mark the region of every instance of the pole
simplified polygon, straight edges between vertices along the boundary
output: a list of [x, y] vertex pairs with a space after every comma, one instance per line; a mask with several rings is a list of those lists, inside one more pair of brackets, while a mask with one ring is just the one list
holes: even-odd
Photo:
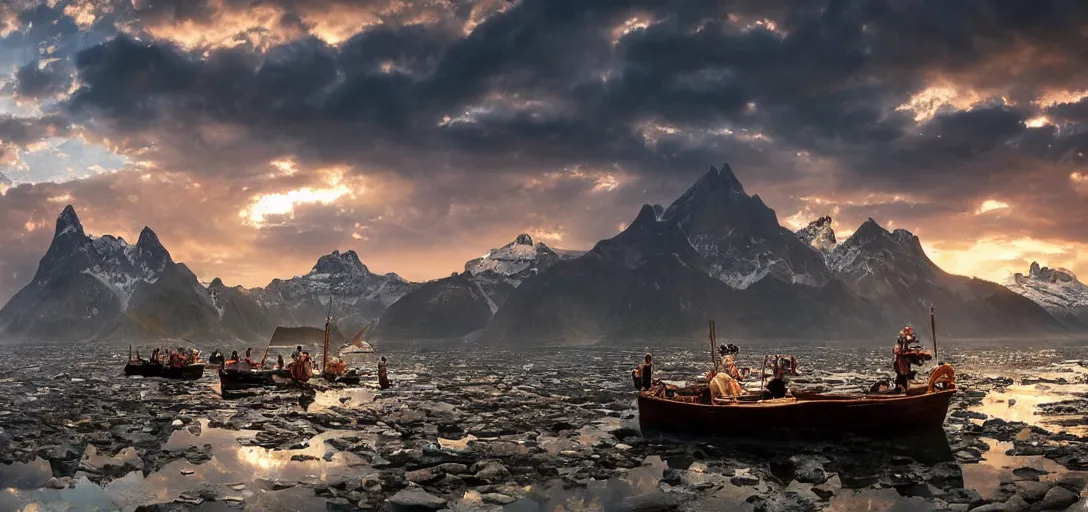
[[710, 353], [713, 368], [715, 373], [718, 371], [718, 362], [715, 356], [716, 333], [715, 324], [714, 320], [709, 320], [709, 331]]
[[328, 313], [326, 320], [325, 330], [323, 344], [322, 369], [322, 373], [324, 373], [326, 368], [329, 339], [331, 320], [331, 312], [333, 299], [333, 295], [330, 293]]
[[935, 364], [939, 365], [940, 361], [938, 357], [937, 340], [935, 324], [935, 308], [931, 304], [930, 312], [931, 328], [931, 332], [933, 341], [934, 353], [934, 358]]

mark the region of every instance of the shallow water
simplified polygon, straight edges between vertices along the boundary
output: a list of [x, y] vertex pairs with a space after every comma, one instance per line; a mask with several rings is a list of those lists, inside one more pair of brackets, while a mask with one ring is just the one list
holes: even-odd
[[[134, 510], [140, 506], [175, 502], [192, 510], [326, 510], [328, 505], [351, 511], [362, 503], [379, 508], [402, 485], [388, 476], [424, 466], [429, 449], [448, 459], [463, 457], [465, 467], [477, 461], [499, 460], [511, 468], [505, 483], [473, 484], [471, 475], [452, 473], [421, 486], [461, 509], [503, 507], [507, 510], [628, 510], [644, 502], [677, 503], [688, 509], [775, 509], [780, 499], [802, 500], [830, 510], [929, 510], [940, 504], [916, 485], [972, 488], [985, 500], [1002, 499], [1001, 484], [1015, 481], [1017, 468], [1036, 467], [1045, 483], [1073, 473], [1050, 457], [1005, 455], [1041, 438], [1029, 429], [1025, 439], [1005, 439], [983, 416], [1037, 427], [1053, 433], [1086, 435], [1084, 416], [1074, 405], [1046, 415], [1038, 414], [1040, 405], [1086, 398], [1088, 347], [1070, 342], [1010, 348], [983, 343], [941, 346], [941, 358], [957, 367], [961, 390], [986, 393], [978, 398], [957, 397], [944, 439], [923, 446], [847, 439], [837, 443], [753, 443], [671, 437], [640, 438], [629, 371], [647, 350], [655, 355], [655, 378], [683, 381], [701, 377], [710, 365], [709, 346], [660, 344], [632, 350], [603, 347], [569, 349], [477, 350], [468, 345], [425, 345], [378, 348], [389, 360], [393, 390], [377, 391], [372, 354], [348, 363], [367, 364], [363, 388], [306, 392], [286, 390], [222, 399], [213, 372], [192, 383], [120, 377], [128, 349], [96, 345], [84, 346], [62, 367], [34, 367], [32, 358], [60, 350], [60, 345], [12, 347], [24, 366], [0, 372], [0, 447], [7, 443], [7, 457], [24, 461], [0, 465], [0, 510]], [[891, 379], [890, 342], [883, 346], [826, 346], [815, 343], [734, 342], [742, 347], [737, 364], [757, 368], [765, 351], [797, 355], [802, 367], [792, 386], [861, 392], [878, 379]], [[37, 453], [67, 441], [87, 445], [76, 468], [53, 467]], [[798, 483], [796, 463], [781, 463], [793, 455], [816, 461], [829, 478], [822, 484]], [[74, 488], [49, 489], [50, 478], [72, 472]], [[1063, 438], [1052, 443], [1080, 447], [1079, 441]]]

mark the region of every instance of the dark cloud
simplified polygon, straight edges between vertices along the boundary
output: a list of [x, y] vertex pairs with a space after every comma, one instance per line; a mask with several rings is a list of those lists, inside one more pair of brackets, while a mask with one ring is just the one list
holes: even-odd
[[19, 68], [15, 74], [15, 80], [14, 93], [21, 98], [39, 100], [55, 98], [68, 91], [72, 83], [72, 71], [65, 61], [53, 61], [42, 64], [42, 61], [35, 60]]
[[0, 115], [0, 161], [9, 163], [13, 159], [17, 158], [18, 152], [29, 145], [49, 137], [66, 135], [70, 126], [67, 120], [59, 116], [48, 116], [37, 118], [21, 118], [8, 115]]
[[[985, 199], [1005, 200], [1019, 216], [1004, 221], [1007, 231], [1068, 240], [1088, 240], [1082, 220], [1064, 220], [1073, 212], [1088, 220], [1084, 197], [1069, 185], [1071, 172], [1085, 170], [1087, 100], [1063, 92], [1088, 90], [1088, 5], [1078, 1], [938, 2], [769, 0], [758, 2], [555, 0], [421, 2], [324, 0], [87, 1], [22, 10], [22, 30], [3, 43], [34, 51], [20, 59], [15, 85], [21, 96], [47, 97], [67, 88], [64, 65], [74, 69], [80, 88], [50, 115], [76, 124], [88, 141], [106, 141], [154, 171], [174, 173], [228, 194], [219, 210], [233, 220], [258, 194], [329, 185], [317, 171], [342, 164], [398, 193], [298, 207], [277, 226], [254, 231], [250, 242], [268, 252], [310, 254], [338, 244], [397, 247], [421, 253], [460, 244], [468, 226], [489, 234], [530, 228], [562, 231], [565, 245], [587, 246], [614, 233], [645, 202], [669, 202], [710, 165], [729, 160], [750, 191], [758, 192], [786, 218], [807, 207], [816, 216], [837, 200], [844, 222], [860, 222], [871, 213], [948, 236], [933, 226], [950, 217], [959, 225], [998, 229], [973, 211]], [[57, 56], [68, 59], [39, 71], [40, 48], [51, 41], [65, 42]], [[270, 160], [293, 157], [301, 173], [269, 180]], [[114, 31], [107, 40], [74, 37], [79, 27], [96, 34]], [[896, 195], [910, 195], [912, 202], [855, 200]], [[95, 15], [77, 24], [73, 5]], [[146, 183], [130, 178], [133, 193]], [[239, 236], [221, 225], [214, 232]]]

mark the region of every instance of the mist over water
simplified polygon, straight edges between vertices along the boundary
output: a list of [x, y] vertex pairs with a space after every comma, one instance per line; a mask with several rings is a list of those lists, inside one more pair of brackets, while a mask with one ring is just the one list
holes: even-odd
[[[711, 364], [709, 340], [616, 346], [485, 349], [467, 343], [379, 345], [378, 353], [346, 358], [366, 371], [362, 388], [282, 389], [221, 398], [214, 371], [193, 382], [123, 377], [128, 345], [46, 343], [5, 346], [15, 363], [0, 371], [0, 510], [281, 510], [351, 510], [390, 507], [388, 500], [424, 492], [454, 510], [705, 510], [857, 510], [857, 503], [873, 503], [874, 510], [930, 510], [956, 504], [1002, 503], [1021, 495], [1020, 487], [1047, 486], [1031, 503], [1068, 491], [1084, 503], [1083, 470], [1087, 469], [1085, 405], [1088, 399], [1088, 341], [940, 341], [939, 358], [956, 366], [959, 386], [943, 436], [884, 442], [848, 436], [837, 442], [723, 440], [640, 435], [630, 369], [649, 351], [655, 358], [655, 378], [686, 382], [703, 376]], [[758, 387], [758, 368], [765, 354], [797, 355], [801, 373], [792, 386], [854, 393], [892, 376], [892, 340], [870, 343], [729, 341], [741, 347], [737, 365], [754, 368]], [[387, 356], [394, 389], [377, 390], [375, 358]], [[244, 352], [245, 346], [198, 346], [205, 358], [215, 349]], [[255, 359], [265, 348], [254, 346]]]

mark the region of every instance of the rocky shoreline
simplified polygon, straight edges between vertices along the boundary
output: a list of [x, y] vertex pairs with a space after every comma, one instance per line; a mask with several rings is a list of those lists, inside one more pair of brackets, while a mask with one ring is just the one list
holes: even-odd
[[[9, 487], [0, 504], [69, 502], [74, 497], [134, 511], [282, 510], [540, 510], [655, 510], [853, 510], [862, 503], [884, 503], [908, 510], [1074, 510], [1087, 503], [1088, 439], [989, 416], [975, 410], [991, 390], [1012, 384], [1004, 379], [963, 377], [942, 436], [882, 441], [848, 436], [838, 442], [750, 442], [641, 436], [633, 395], [621, 379], [609, 380], [613, 367], [597, 373], [590, 364], [578, 383], [562, 370], [531, 368], [505, 373], [453, 363], [454, 372], [432, 372], [420, 366], [393, 375], [397, 385], [391, 390], [337, 388], [263, 391], [227, 401], [217, 396], [211, 374], [196, 383], [114, 378], [84, 372], [1, 380], [5, 397], [0, 417], [0, 488]], [[1041, 406], [1041, 414], [1065, 414], [1080, 401]], [[1020, 465], [1000, 469], [987, 461], [1005, 457]], [[986, 483], [986, 493], [971, 487], [976, 480]], [[1083, 379], [1083, 374], [1070, 373], [1067, 380]]]

